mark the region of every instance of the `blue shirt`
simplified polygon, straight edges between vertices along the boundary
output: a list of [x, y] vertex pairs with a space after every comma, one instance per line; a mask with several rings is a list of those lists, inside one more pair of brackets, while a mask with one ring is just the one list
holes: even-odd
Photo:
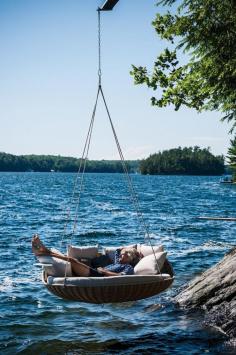
[[105, 269], [109, 271], [117, 273], [121, 273], [123, 275], [133, 275], [134, 273], [134, 268], [129, 264], [121, 264], [120, 261], [120, 249], [117, 249], [115, 253], [115, 260], [114, 264], [108, 265]]

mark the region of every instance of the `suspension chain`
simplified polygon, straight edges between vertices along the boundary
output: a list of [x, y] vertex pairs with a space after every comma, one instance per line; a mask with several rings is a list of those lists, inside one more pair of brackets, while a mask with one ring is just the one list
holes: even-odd
[[97, 10], [98, 14], [98, 69], [99, 85], [100, 88], [101, 84], [101, 78], [102, 74], [101, 67], [101, 23], [100, 12], [101, 10], [99, 9]]

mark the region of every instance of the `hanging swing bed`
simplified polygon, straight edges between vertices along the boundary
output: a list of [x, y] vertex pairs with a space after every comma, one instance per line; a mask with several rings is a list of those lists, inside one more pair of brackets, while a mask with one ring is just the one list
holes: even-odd
[[[99, 96], [101, 96], [107, 113], [111, 128], [117, 147], [131, 199], [137, 214], [138, 219], [142, 228], [145, 240], [148, 240], [149, 245], [143, 244], [134, 245], [143, 257], [134, 268], [134, 274], [104, 277], [78, 277], [73, 275], [68, 261], [59, 261], [53, 257], [45, 256], [37, 257], [43, 270], [42, 275], [42, 282], [51, 293], [59, 297], [64, 299], [98, 304], [134, 301], [150, 297], [158, 294], [170, 287], [174, 279], [172, 266], [166, 257], [163, 246], [153, 246], [150, 237], [148, 227], [145, 222], [141, 211], [138, 199], [133, 186], [132, 182], [118, 139], [105, 98], [102, 87], [101, 80], [102, 75], [101, 68], [101, 45], [100, 16], [102, 11], [111, 11], [119, 0], [107, 0], [102, 7], [98, 9], [98, 88], [94, 107], [85, 143], [78, 173], [76, 176], [72, 198], [73, 200], [78, 188], [79, 189], [75, 211], [74, 223], [67, 255], [76, 257], [80, 260], [91, 260], [99, 254], [99, 250], [93, 247], [71, 247], [72, 237], [75, 233], [78, 217], [81, 193], [84, 186], [84, 175], [86, 171], [86, 167], [94, 122], [97, 106]], [[111, 262], [114, 255], [114, 248], [105, 248], [101, 254], [109, 255]], [[70, 218], [70, 209], [67, 216], [67, 223]], [[66, 225], [63, 233], [66, 234]]]

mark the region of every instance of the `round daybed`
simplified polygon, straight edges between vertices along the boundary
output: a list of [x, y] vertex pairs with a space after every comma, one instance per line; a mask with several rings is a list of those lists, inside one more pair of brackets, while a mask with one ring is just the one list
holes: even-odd
[[162, 269], [162, 273], [155, 275], [132, 275], [109, 277], [55, 277], [46, 275], [45, 271], [43, 271], [42, 279], [43, 283], [49, 291], [59, 297], [64, 299], [90, 303], [102, 304], [103, 303], [117, 303], [130, 301], [134, 301], [150, 297], [156, 295], [170, 287], [173, 281], [173, 270], [170, 263], [166, 260]]

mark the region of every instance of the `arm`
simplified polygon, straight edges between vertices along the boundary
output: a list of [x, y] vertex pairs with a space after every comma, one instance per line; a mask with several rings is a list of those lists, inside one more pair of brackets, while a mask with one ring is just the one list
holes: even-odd
[[96, 269], [103, 274], [105, 276], [120, 276], [121, 274], [122, 273], [118, 273], [107, 270], [104, 268], [100, 267]]

